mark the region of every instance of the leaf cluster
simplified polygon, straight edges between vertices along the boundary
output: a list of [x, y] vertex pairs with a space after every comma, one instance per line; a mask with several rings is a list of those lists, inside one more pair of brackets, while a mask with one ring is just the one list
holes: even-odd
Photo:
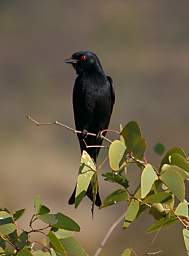
[[[175, 147], [164, 153], [165, 147], [159, 143], [155, 146], [154, 151], [159, 155], [164, 154], [157, 169], [154, 165], [145, 159], [146, 142], [137, 123], [133, 121], [127, 124], [120, 132], [119, 138], [111, 142], [108, 151], [108, 155], [110, 170], [102, 175], [105, 181], [118, 184], [118, 188], [105, 198], [100, 208], [109, 207], [107, 206], [115, 205], [120, 202], [126, 202], [126, 210], [122, 228], [126, 229], [146, 210], [154, 218], [154, 222], [147, 228], [147, 232], [153, 232], [161, 229], [168, 225], [178, 222], [182, 223], [185, 245], [188, 246], [188, 236], [189, 218], [188, 203], [186, 199], [185, 190], [186, 183], [189, 181], [189, 160], [182, 148]], [[82, 183], [78, 178], [77, 186], [83, 198], [87, 190], [86, 184], [90, 184], [95, 174], [96, 187], [98, 184], [98, 178], [99, 169], [95, 166], [93, 161], [86, 152], [82, 154], [81, 163], [85, 163], [85, 167], [90, 167], [91, 176], [88, 175], [88, 179], [86, 182], [86, 176]], [[140, 182], [136, 187], [134, 193], [131, 194], [128, 177], [128, 173], [131, 165], [135, 165], [135, 168], [139, 169]], [[94, 199], [96, 197], [94, 189]], [[84, 174], [80, 172], [79, 176]]]
[[[116, 189], [104, 199], [100, 209], [107, 207], [114, 207], [120, 202], [125, 203], [125, 213], [122, 225], [123, 229], [127, 230], [131, 224], [145, 212], [153, 217], [153, 223], [147, 227], [147, 232], [153, 232], [158, 231], [169, 225], [179, 222], [182, 226], [183, 230], [183, 240], [185, 244], [187, 252], [189, 256], [189, 213], [188, 202], [186, 198], [186, 185], [189, 180], [189, 159], [183, 149], [178, 147], [174, 147], [164, 153], [165, 147], [160, 142], [155, 146], [154, 150], [158, 155], [162, 157], [157, 168], [145, 158], [146, 142], [137, 123], [133, 121], [130, 122], [118, 132], [116, 132], [117, 138], [109, 144], [108, 155], [109, 171], [102, 174], [105, 182], [113, 183], [117, 185]], [[0, 209], [0, 255], [37, 256], [84, 256], [88, 255], [78, 242], [74, 237], [74, 232], [79, 232], [81, 227], [72, 219], [63, 213], [51, 213], [50, 209], [42, 203], [39, 197], [36, 197], [34, 204], [35, 211], [30, 220], [28, 230], [19, 230], [17, 223], [25, 212], [24, 208], [13, 213], [6, 209]], [[99, 174], [104, 165], [97, 166], [87, 152], [83, 150], [77, 181], [75, 201], [75, 207], [77, 208], [85, 197], [88, 187], [92, 186], [93, 197], [92, 214], [94, 210], [94, 204], [99, 186], [98, 183]], [[134, 168], [129, 168], [134, 165], [138, 172], [140, 182], [136, 186], [133, 193], [131, 192], [128, 174]], [[45, 237], [42, 243], [32, 241], [32, 233], [39, 233]], [[128, 248], [123, 251], [122, 256], [131, 256], [136, 254], [133, 249]], [[33, 228], [36, 223], [42, 225], [37, 228]]]
[[[25, 208], [12, 213], [6, 209], [0, 209], [0, 255], [13, 256], [11, 255], [26, 256], [59, 256], [63, 255], [66, 256], [70, 255], [81, 256], [87, 256], [87, 254], [76, 239], [74, 237], [74, 232], [80, 232], [80, 227], [74, 220], [62, 213], [51, 213], [49, 208], [41, 203], [40, 197], [36, 197], [34, 204], [35, 212], [32, 216], [30, 221], [28, 225], [28, 230], [21, 230], [17, 227], [17, 223], [22, 216], [25, 212]], [[42, 243], [36, 241], [32, 241], [32, 233], [37, 233], [41, 234], [45, 238]], [[37, 228], [34, 228], [34, 225], [41, 226]]]

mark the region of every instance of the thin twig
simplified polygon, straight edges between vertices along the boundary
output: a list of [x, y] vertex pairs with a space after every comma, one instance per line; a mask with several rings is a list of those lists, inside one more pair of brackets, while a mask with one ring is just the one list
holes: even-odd
[[[149, 251], [151, 247], [152, 247], [154, 243], [157, 239], [161, 230], [160, 228], [157, 232], [157, 234], [156, 232], [150, 244], [146, 250], [147, 251]], [[161, 252], [163, 251], [158, 251], [158, 253], [156, 251], [155, 253], [153, 252], [149, 253], [151, 252], [146, 252], [145, 251], [144, 256], [147, 255], [152, 255], [157, 254]]]
[[86, 144], [86, 148], [109, 148], [107, 146], [101, 145], [91, 145], [87, 146]]
[[65, 128], [75, 133], [81, 133], [81, 131], [78, 131], [66, 125], [59, 122], [60, 121], [48, 122], [40, 122], [35, 119], [29, 115], [26, 115], [26, 118], [31, 121], [38, 126], [47, 125], [47, 126], [50, 125], [57, 125]]
[[164, 251], [160, 250], [158, 251], [145, 253], [144, 255], [148, 256], [151, 255], [155, 255], [159, 254], [163, 252]]
[[26, 232], [29, 234], [36, 232], [43, 233], [41, 234], [46, 235], [43, 231], [51, 227], [50, 226], [50, 225], [47, 226], [42, 228], [34, 229], [33, 228], [29, 231]]
[[83, 140], [86, 147], [87, 148], [108, 148], [108, 146], [100, 145], [87, 145], [86, 141], [85, 140], [84, 138]]
[[51, 252], [50, 248], [37, 241], [33, 241], [32, 243], [34, 247], [36, 243], [37, 244], [41, 246], [43, 250], [44, 249], [47, 250], [50, 254], [51, 255], [52, 255]]
[[11, 242], [8, 238], [9, 237], [0, 236], [0, 238], [1, 238], [14, 248], [17, 252], [18, 249], [17, 246]]
[[100, 134], [103, 135], [103, 133], [110, 132], [115, 133], [119, 135], [121, 133], [119, 131], [111, 129], [105, 129], [103, 130], [102, 130]]
[[178, 219], [184, 226], [185, 228], [189, 228], [189, 219], [185, 220], [186, 219], [179, 217], [181, 216], [175, 215]]
[[34, 214], [33, 214], [30, 221], [29, 226], [32, 230], [33, 229], [32, 226], [32, 225], [37, 219], [36, 215]]
[[99, 136], [106, 141], [111, 144], [113, 142], [111, 140], [106, 137], [102, 135]]
[[95, 253], [94, 256], [98, 256], [101, 252], [103, 248], [110, 236], [114, 230], [119, 224], [121, 222], [125, 215], [125, 211], [124, 214], [121, 215], [112, 225], [109, 229], [101, 243], [100, 246]]
[[[45, 126], [55, 125], [63, 127], [70, 131], [71, 131], [76, 134], [81, 134], [84, 132], [80, 131], [79, 131], [62, 123], [58, 121], [50, 122], [40, 122], [36, 120], [36, 119], [29, 115], [26, 115], [26, 118], [34, 123], [35, 125], [40, 126], [47, 125]], [[99, 135], [94, 133], [88, 132], [87, 131], [86, 136], [91, 136], [96, 137]], [[105, 137], [106, 136], [100, 135], [100, 137], [109, 143], [112, 143], [112, 141]]]
[[128, 155], [134, 162], [143, 166], [144, 167], [145, 167], [147, 163], [145, 162], [147, 161], [143, 161], [135, 158], [132, 154], [133, 153], [129, 153], [129, 155]]

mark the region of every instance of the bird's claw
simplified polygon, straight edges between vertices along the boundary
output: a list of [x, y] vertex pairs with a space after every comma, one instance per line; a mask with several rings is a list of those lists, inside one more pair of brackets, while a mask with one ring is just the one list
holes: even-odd
[[96, 136], [97, 139], [102, 139], [102, 131], [99, 131]]
[[81, 134], [82, 138], [85, 139], [86, 139], [88, 135], [88, 131], [85, 129], [84, 129]]

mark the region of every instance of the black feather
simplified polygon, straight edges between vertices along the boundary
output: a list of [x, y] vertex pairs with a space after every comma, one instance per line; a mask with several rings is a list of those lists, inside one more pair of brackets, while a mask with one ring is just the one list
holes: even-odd
[[[75, 60], [72, 64], [78, 75], [75, 82], [73, 92], [73, 104], [75, 124], [77, 130], [82, 131], [86, 131], [92, 133], [99, 134], [103, 130], [108, 128], [115, 100], [115, 96], [111, 77], [105, 75], [101, 64], [98, 58], [94, 53], [87, 51], [82, 51], [73, 54], [71, 60]], [[100, 149], [101, 148], [86, 148], [86, 143], [89, 147], [89, 145], [102, 145], [102, 140], [98, 135], [97, 137], [87, 136], [84, 144], [83, 134], [78, 134], [81, 152], [85, 149], [88, 153], [94, 160], [96, 162]], [[92, 190], [91, 185], [90, 185], [86, 194], [93, 201]], [[100, 195], [98, 191], [95, 204], [99, 207], [101, 204]], [[75, 199], [75, 189], [70, 199], [68, 204], [73, 204]]]

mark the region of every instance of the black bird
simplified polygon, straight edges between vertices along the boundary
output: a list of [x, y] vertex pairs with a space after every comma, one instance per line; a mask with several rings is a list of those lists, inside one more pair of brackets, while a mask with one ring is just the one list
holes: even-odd
[[[82, 134], [77, 135], [79, 140], [81, 152], [85, 149], [88, 153], [94, 160], [96, 162], [99, 152], [100, 148], [86, 148], [86, 143], [89, 147], [89, 145], [102, 145], [102, 138], [99, 136], [100, 132], [108, 128], [109, 123], [115, 100], [115, 96], [111, 77], [106, 75], [98, 58], [95, 54], [89, 51], [81, 51], [74, 53], [70, 59], [65, 60], [66, 63], [71, 63], [77, 74], [77, 77], [75, 81], [73, 92], [73, 105], [75, 124], [77, 130], [82, 131]], [[86, 194], [93, 202], [92, 186], [90, 185]], [[75, 188], [69, 200], [69, 204], [74, 204], [76, 188]], [[100, 206], [101, 202], [99, 192], [97, 192], [95, 205]], [[87, 136], [87, 132], [94, 133], [98, 135], [95, 137]]]

